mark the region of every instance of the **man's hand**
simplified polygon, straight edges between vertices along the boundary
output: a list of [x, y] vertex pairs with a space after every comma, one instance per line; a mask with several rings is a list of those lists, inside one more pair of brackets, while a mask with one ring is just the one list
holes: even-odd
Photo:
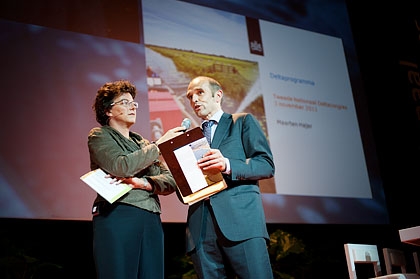
[[205, 153], [203, 157], [197, 161], [198, 165], [202, 170], [207, 172], [209, 173], [224, 172], [226, 169], [226, 162], [225, 158], [220, 151], [221, 150], [215, 149], [210, 149], [209, 151]]

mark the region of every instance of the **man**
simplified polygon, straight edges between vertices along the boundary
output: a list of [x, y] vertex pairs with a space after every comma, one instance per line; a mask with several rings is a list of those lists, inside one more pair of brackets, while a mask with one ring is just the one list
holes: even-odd
[[214, 124], [211, 128], [211, 150], [197, 162], [204, 172], [221, 171], [227, 184], [228, 188], [212, 196], [208, 199], [191, 205], [188, 210], [187, 229], [187, 253], [191, 256], [195, 270], [200, 278], [235, 278], [266, 279], [273, 278], [267, 247], [267, 243], [269, 239], [258, 181], [273, 177], [275, 168], [271, 151], [266, 138], [259, 124], [251, 114], [233, 114], [224, 113], [221, 106], [224, 93], [219, 82], [209, 77], [200, 76], [193, 79], [189, 84], [186, 95], [196, 115], [202, 119], [204, 123], [211, 120]]

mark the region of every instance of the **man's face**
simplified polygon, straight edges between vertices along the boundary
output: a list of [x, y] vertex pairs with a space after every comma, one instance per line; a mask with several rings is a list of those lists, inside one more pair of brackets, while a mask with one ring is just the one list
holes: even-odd
[[205, 119], [210, 119], [220, 108], [220, 102], [222, 93], [221, 90], [213, 94], [207, 80], [197, 78], [190, 82], [187, 91], [186, 96], [189, 100], [190, 104], [197, 116], [204, 120]]

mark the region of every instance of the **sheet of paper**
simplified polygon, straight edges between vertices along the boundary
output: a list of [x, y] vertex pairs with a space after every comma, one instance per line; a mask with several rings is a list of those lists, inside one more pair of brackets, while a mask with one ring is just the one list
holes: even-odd
[[188, 144], [174, 151], [176, 157], [182, 170], [187, 181], [193, 193], [208, 186], [204, 175], [200, 168], [198, 167], [197, 160], [196, 156], [192, 148]]
[[111, 184], [112, 178], [106, 178], [106, 174], [103, 170], [98, 168], [98, 169], [88, 172], [79, 178], [83, 181], [100, 195], [108, 201], [108, 202], [113, 203], [125, 194], [132, 189], [128, 184], [121, 183], [119, 184]]

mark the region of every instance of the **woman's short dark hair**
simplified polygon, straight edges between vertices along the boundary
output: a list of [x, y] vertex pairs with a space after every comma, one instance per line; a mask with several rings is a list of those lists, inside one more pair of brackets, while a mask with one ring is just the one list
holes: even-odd
[[94, 103], [92, 106], [92, 108], [96, 115], [97, 122], [103, 126], [108, 124], [109, 118], [106, 113], [111, 109], [111, 105], [114, 100], [121, 95], [127, 93], [131, 94], [134, 100], [137, 93], [135, 85], [130, 82], [126, 80], [119, 80], [115, 81], [106, 83], [98, 89]]

